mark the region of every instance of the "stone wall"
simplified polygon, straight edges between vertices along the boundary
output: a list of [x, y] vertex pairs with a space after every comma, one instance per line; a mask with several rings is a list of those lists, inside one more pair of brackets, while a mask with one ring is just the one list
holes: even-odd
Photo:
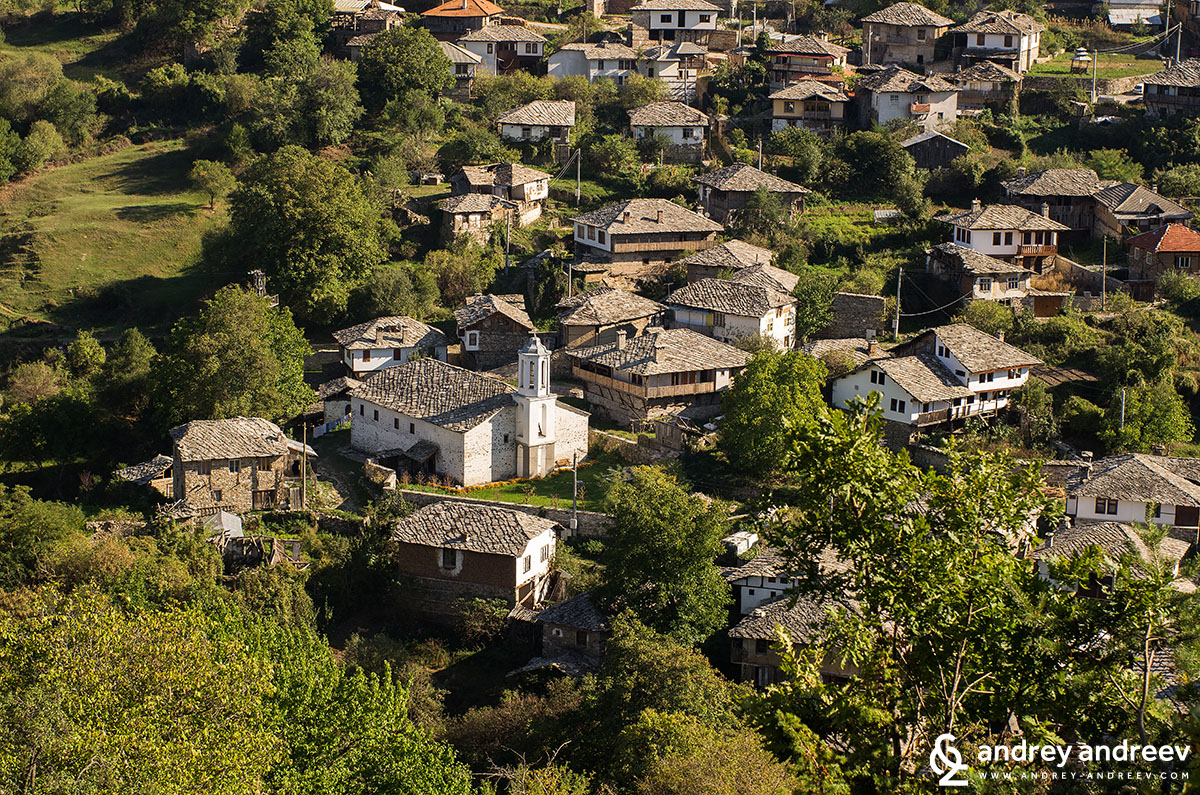
[[[519, 511], [549, 519], [559, 524], [569, 536], [570, 521], [572, 512], [569, 506], [565, 508], [531, 505], [475, 498], [469, 496], [400, 489], [398, 493], [407, 501], [419, 507], [442, 501], [454, 501], [495, 507]], [[602, 537], [606, 535], [611, 526], [611, 520], [606, 513], [578, 510], [577, 515], [578, 523], [576, 535], [587, 537]]]
[[881, 296], [865, 295], [839, 292], [834, 294], [830, 324], [814, 336], [821, 339], [864, 338], [877, 335], [885, 329], [887, 321], [884, 317], [886, 310], [885, 299]]
[[662, 456], [663, 451], [640, 441], [643, 437], [639, 436], [639, 441], [635, 441], [603, 431], [592, 429], [589, 433], [591, 447], [607, 452], [614, 452], [626, 462], [632, 464], [645, 464], [653, 462]]
[[218, 509], [238, 513], [254, 510], [253, 496], [256, 491], [270, 492], [276, 506], [287, 507], [289, 500], [289, 487], [293, 484], [285, 478], [290, 474], [291, 456], [238, 459], [238, 472], [230, 471], [230, 460], [220, 459], [208, 461], [209, 475], [200, 474], [198, 462], [181, 463], [177, 455], [173, 464], [174, 477], [172, 487], [177, 499], [182, 499], [192, 508], [214, 512]]

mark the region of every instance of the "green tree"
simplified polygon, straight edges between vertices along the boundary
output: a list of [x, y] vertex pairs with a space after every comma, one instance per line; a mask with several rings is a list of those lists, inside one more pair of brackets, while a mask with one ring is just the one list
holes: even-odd
[[358, 65], [358, 76], [360, 91], [368, 109], [379, 110], [390, 100], [395, 99], [411, 91], [421, 91], [435, 95], [453, 84], [452, 65], [434, 37], [425, 28], [397, 26], [376, 36], [364, 47]]
[[997, 302], [981, 300], [974, 300], [969, 302], [957, 316], [956, 320], [972, 326], [988, 334], [995, 336], [1010, 333], [1014, 326], [1014, 314], [1013, 309]]
[[236, 187], [237, 182], [231, 170], [224, 163], [208, 160], [195, 160], [189, 173], [189, 178], [196, 189], [208, 195], [210, 199], [210, 209], [215, 209], [215, 202], [218, 197], [225, 197]]
[[78, 379], [89, 380], [98, 375], [106, 361], [106, 352], [92, 332], [85, 330], [80, 330], [67, 349], [67, 363], [73, 375]]
[[1118, 180], [1124, 182], [1140, 183], [1143, 177], [1143, 167], [1134, 160], [1125, 149], [1098, 149], [1089, 152], [1084, 164], [1095, 171], [1100, 179], [1111, 180]]
[[18, 134], [12, 130], [11, 126], [7, 119], [0, 117], [0, 183], [8, 182], [18, 171], [18, 164], [21, 153], [21, 140]]
[[892, 196], [896, 194], [898, 187], [908, 185], [915, 174], [915, 163], [898, 141], [882, 132], [862, 131], [849, 134], [837, 144], [835, 150], [838, 158], [850, 167], [849, 179], [844, 186], [845, 190], [858, 195], [869, 196]]
[[627, 110], [638, 108], [656, 102], [663, 101], [668, 98], [664, 81], [645, 77], [633, 71], [619, 89], [619, 99], [621, 107]]
[[80, 146], [90, 140], [99, 123], [96, 108], [96, 98], [94, 93], [87, 87], [63, 78], [49, 92], [40, 110], [40, 115], [52, 123], [66, 141], [73, 146]]
[[797, 351], [779, 354], [763, 353], [756, 355], [738, 376], [723, 400], [724, 418], [720, 427], [720, 446], [735, 469], [756, 478], [778, 473], [783, 465], [789, 439], [795, 428], [809, 425], [824, 402], [821, 392], [827, 372], [821, 361]]
[[800, 184], [807, 185], [818, 183], [827, 155], [825, 142], [814, 132], [801, 127], [788, 127], [782, 130], [773, 132], [768, 141], [768, 150], [771, 154], [782, 155], [791, 159], [791, 173]]
[[720, 552], [720, 541], [729, 525], [725, 506], [692, 495], [674, 476], [657, 468], [641, 466], [634, 468], [628, 480], [620, 477], [611, 484], [606, 501], [614, 526], [605, 543], [605, 583], [601, 593], [602, 602], [611, 613], [627, 606], [646, 625], [688, 644], [699, 643], [722, 625], [729, 589], [713, 562]]
[[374, 317], [403, 315], [422, 320], [430, 316], [438, 302], [439, 293], [435, 274], [427, 268], [401, 263], [389, 263], [376, 268], [351, 299], [352, 314], [357, 317]]
[[1163, 195], [1175, 198], [1195, 196], [1200, 195], [1200, 164], [1185, 164], [1157, 170], [1153, 173], [1152, 180], [1158, 187], [1159, 192]]
[[297, 114], [306, 128], [305, 139], [309, 144], [317, 146], [337, 145], [345, 141], [364, 112], [356, 85], [356, 65], [350, 61], [321, 61], [299, 84]]
[[632, 179], [636, 177], [639, 167], [639, 162], [635, 145], [628, 137], [614, 134], [600, 137], [591, 143], [587, 151], [587, 156], [594, 173], [602, 174], [611, 179]]
[[230, 199], [230, 257], [246, 267], [259, 267], [267, 273], [270, 283], [299, 308], [302, 315], [328, 321], [344, 312], [351, 287], [384, 259], [379, 212], [360, 181], [344, 168], [292, 145], [252, 162]]
[[1151, 452], [1155, 447], [1190, 441], [1194, 435], [1194, 426], [1186, 405], [1178, 393], [1169, 382], [1148, 382], [1119, 390], [1111, 395], [1104, 416], [1102, 437], [1110, 451]]
[[450, 307], [462, 306], [468, 297], [483, 292], [491, 283], [498, 267], [502, 264], [498, 253], [463, 238], [447, 248], [430, 252], [425, 261], [425, 268], [436, 277], [436, 287], [446, 305]]
[[37, 118], [51, 91], [63, 78], [62, 64], [54, 56], [47, 53], [33, 52], [23, 55], [7, 57], [0, 61], [0, 116], [20, 125], [28, 124]]
[[737, 212], [732, 226], [744, 235], [761, 237], [772, 241], [785, 226], [789, 219], [789, 213], [779, 196], [761, 185], [747, 198], [743, 207]]
[[50, 556], [55, 545], [74, 536], [82, 536], [84, 525], [83, 513], [77, 506], [34, 499], [27, 486], [6, 487], [0, 484], [0, 563], [0, 587], [12, 589], [40, 578], [43, 574], [43, 562]]
[[219, 290], [196, 317], [182, 320], [170, 332], [161, 355], [153, 363], [154, 399], [162, 421], [173, 424], [193, 419], [216, 419], [240, 416], [256, 416], [274, 419], [290, 417], [312, 401], [312, 392], [304, 382], [304, 358], [312, 352], [301, 332], [295, 327], [289, 309], [271, 307], [266, 299], [232, 284]]
[[104, 401], [115, 413], [131, 416], [140, 415], [147, 405], [151, 388], [151, 370], [156, 351], [148, 339], [136, 327], [125, 331], [109, 351], [100, 374], [99, 383], [100, 393]]
[[153, 13], [145, 16], [139, 21], [139, 31], [143, 32], [146, 41], [180, 48], [195, 44], [203, 45], [211, 43], [217, 34], [223, 19], [238, 19], [249, 4], [246, 0], [155, 0]]
[[467, 164], [487, 163], [517, 160], [516, 152], [504, 145], [496, 134], [481, 127], [471, 126], [456, 133], [447, 140], [438, 151], [438, 158], [450, 164], [459, 166]]
[[50, 159], [61, 154], [65, 151], [65, 143], [55, 127], [50, 122], [39, 119], [32, 124], [29, 132], [22, 141], [16, 157], [15, 163], [21, 171], [33, 171], [39, 169]]

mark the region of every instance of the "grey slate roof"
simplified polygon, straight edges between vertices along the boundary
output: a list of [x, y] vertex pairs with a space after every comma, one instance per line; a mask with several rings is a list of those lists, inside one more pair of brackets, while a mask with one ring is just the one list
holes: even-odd
[[608, 287], [598, 287], [558, 303], [560, 311], [559, 320], [560, 325], [605, 326], [654, 316], [666, 309], [662, 304], [632, 293]]
[[770, 250], [755, 246], [738, 239], [734, 239], [694, 253], [682, 260], [682, 264], [735, 269], [758, 264], [768, 264], [774, 259], [774, 253]]
[[977, 62], [969, 67], [951, 75], [950, 79], [956, 83], [961, 83], [969, 81], [1009, 82], [1021, 82], [1023, 78], [1020, 74], [1009, 68], [989, 60], [983, 60]]
[[996, 275], [1029, 273], [1027, 269], [1011, 263], [991, 257], [981, 252], [952, 243], [944, 243], [933, 247], [936, 251], [941, 252], [945, 259], [955, 262], [965, 271], [979, 275]]
[[547, 42], [546, 38], [532, 29], [523, 25], [489, 24], [470, 32], [458, 39], [458, 41], [510, 42]]
[[469, 165], [463, 167], [463, 174], [469, 184], [473, 186], [488, 186], [511, 187], [549, 179], [552, 175], [519, 163], [498, 163], [487, 165], [473, 166]]
[[860, 78], [856, 87], [873, 92], [913, 93], [924, 91], [932, 93], [943, 92], [955, 92], [959, 90], [955, 85], [936, 75], [921, 76], [895, 64], [884, 69]]
[[734, 347], [687, 329], [660, 329], [628, 339], [619, 349], [616, 342], [569, 351], [569, 355], [576, 360], [607, 366], [627, 374], [649, 375], [717, 369], [734, 369], [744, 367], [750, 359], [749, 354]]
[[194, 420], [171, 429], [170, 433], [183, 462], [238, 458], [271, 457], [287, 454], [290, 442], [278, 425], [265, 419], [238, 417], [223, 420]]
[[968, 145], [937, 131], [931, 130], [920, 133], [909, 138], [902, 142], [901, 146], [905, 148], [937, 138], [942, 138], [960, 147], [965, 151], [971, 149]]
[[953, 25], [953, 21], [932, 11], [921, 5], [909, 2], [899, 2], [863, 17], [861, 21], [907, 27], [946, 27]]
[[316, 391], [318, 401], [323, 401], [335, 396], [346, 393], [350, 390], [362, 384], [361, 380], [346, 376], [342, 376], [320, 384]]
[[[389, 316], [375, 319], [333, 332], [333, 337], [341, 346], [352, 350], [356, 349], [415, 347], [432, 348], [449, 344], [448, 338], [441, 332], [431, 326], [406, 316]], [[382, 345], [377, 343], [377, 331], [384, 328]]]
[[808, 595], [800, 595], [793, 604], [792, 596], [786, 594], [753, 610], [728, 631], [728, 637], [746, 639], [774, 639], [776, 626], [782, 626], [789, 634], [793, 643], [807, 644], [818, 640], [832, 610], [839, 609], [854, 610], [858, 608], [855, 601]]
[[1025, 208], [1014, 205], [990, 205], [977, 210], [951, 212], [937, 217], [936, 220], [975, 230], [1059, 231], [1069, 231], [1069, 227]]
[[781, 291], [789, 294], [795, 289], [800, 277], [790, 272], [768, 264], [758, 264], [749, 266], [736, 271], [731, 280], [735, 282], [749, 284]]
[[476, 295], [468, 299], [465, 306], [455, 310], [454, 314], [457, 325], [461, 329], [472, 326], [497, 313], [502, 314], [528, 330], [534, 330], [534, 325], [524, 310], [498, 296], [490, 295]]
[[469, 193], [453, 196], [437, 201], [436, 206], [442, 211], [451, 214], [488, 213], [505, 204], [503, 200], [491, 194]]
[[721, 8], [703, 0], [645, 0], [647, 1], [635, 6], [631, 10], [657, 11], [676, 10], [690, 10], [720, 12]]
[[1181, 87], [1195, 87], [1200, 86], [1200, 59], [1191, 58], [1182, 60], [1162, 71], [1147, 75], [1142, 78], [1143, 84], [1163, 85]]
[[477, 65], [482, 62], [482, 57], [451, 42], [439, 41], [439, 46], [452, 64], [472, 64]]
[[761, 187], [771, 192], [809, 194], [810, 190], [798, 184], [780, 178], [743, 163], [735, 163], [712, 172], [700, 175], [693, 180], [698, 183], [704, 184], [718, 190], [740, 192], [753, 192]]
[[1054, 168], [1002, 180], [1001, 185], [1010, 193], [1037, 198], [1057, 196], [1086, 197], [1093, 195], [1108, 183], [1102, 182], [1094, 170], [1083, 168], [1070, 169]]
[[173, 459], [169, 456], [159, 454], [147, 461], [114, 471], [115, 477], [132, 482], [139, 485], [147, 485], [153, 480], [162, 476], [165, 471], [173, 465]]
[[576, 106], [574, 101], [560, 101], [536, 100], [500, 115], [497, 119], [498, 123], [518, 125], [562, 126], [573, 126], [575, 122]]
[[791, 305], [795, 301], [788, 293], [772, 288], [728, 280], [708, 278], [689, 284], [674, 291], [665, 300], [670, 304], [747, 317], [760, 318], [775, 308]]
[[856, 368], [869, 361], [876, 359], [889, 357], [890, 353], [878, 347], [873, 354], [870, 350], [868, 341], [860, 337], [838, 338], [813, 340], [801, 346], [800, 351], [819, 359], [828, 354], [835, 353], [843, 353], [849, 356]]
[[628, 111], [631, 124], [638, 126], [685, 126], [708, 125], [709, 116], [681, 102], [665, 101], [652, 103]]
[[351, 393], [353, 397], [458, 432], [465, 432], [485, 421], [507, 406], [513, 405], [514, 388], [500, 380], [433, 359], [414, 359], [401, 365], [380, 370], [366, 379], [361, 386], [354, 388]]
[[[1152, 559], [1151, 550], [1132, 525], [1118, 522], [1077, 521], [1074, 525], [1055, 532], [1049, 545], [1044, 543], [1030, 553], [1030, 557], [1037, 560], [1059, 557], [1068, 558], [1082, 554], [1092, 547], [1097, 547], [1113, 560], [1131, 553], [1148, 562]], [[1186, 541], [1167, 536], [1160, 541], [1159, 552], [1168, 559], [1179, 562], [1191, 547]]]
[[1191, 212], [1177, 203], [1145, 187], [1128, 183], [1117, 183], [1099, 191], [1095, 195], [1096, 200], [1106, 206], [1119, 218], [1128, 218], [1133, 219], [1144, 216], [1184, 219], [1194, 217]]
[[[576, 222], [603, 228], [611, 235], [644, 234], [668, 234], [678, 232], [718, 232], [723, 230], [723, 225], [665, 199], [632, 199], [606, 206], [571, 219]], [[659, 211], [662, 213], [662, 223], [657, 220]]]
[[954, 357], [973, 373], [977, 373], [1009, 368], [1038, 366], [1044, 364], [1041, 360], [995, 337], [964, 323], [959, 323], [935, 328], [933, 331], [942, 344], [949, 348]]
[[811, 35], [801, 35], [787, 39], [787, 41], [772, 45], [766, 52], [772, 55], [778, 54], [782, 55], [791, 54], [843, 57], [848, 53], [849, 49]]
[[617, 60], [621, 59], [636, 60], [638, 56], [638, 52], [625, 45], [617, 42], [587, 43], [575, 42], [562, 45], [558, 51], [580, 51], [587, 60]]
[[1111, 499], [1195, 507], [1200, 506], [1200, 459], [1158, 456], [1134, 453], [1105, 458], [1094, 462], [1090, 477], [1084, 479], [1078, 476], [1068, 483], [1065, 489], [1068, 495], [1079, 497], [1103, 497]]
[[832, 102], [848, 102], [850, 97], [833, 85], [810, 79], [803, 79], [770, 94], [769, 99], [798, 100], [803, 100], [815, 97]]
[[942, 401], [966, 397], [972, 394], [969, 388], [962, 384], [948, 368], [931, 353], [923, 352], [914, 355], [871, 360], [870, 365], [882, 371], [898, 385], [919, 401], [924, 402]]
[[589, 593], [582, 593], [540, 611], [536, 616], [537, 620], [544, 623], [555, 624], [577, 629], [592, 631], [605, 631], [609, 629], [608, 619], [595, 605]]
[[950, 33], [985, 33], [1023, 35], [1046, 30], [1045, 26], [1038, 22], [1031, 16], [1008, 10], [1000, 11], [980, 11], [963, 24], [951, 29]]
[[446, 549], [453, 549], [515, 558], [523, 553], [529, 541], [557, 526], [555, 522], [520, 511], [448, 501], [429, 504], [393, 524], [391, 536], [394, 541]]

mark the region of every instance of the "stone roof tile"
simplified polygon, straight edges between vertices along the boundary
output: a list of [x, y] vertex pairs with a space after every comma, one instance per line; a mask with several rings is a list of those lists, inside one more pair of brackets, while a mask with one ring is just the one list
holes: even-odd
[[391, 538], [397, 542], [446, 549], [452, 549], [517, 558], [522, 554], [531, 540], [556, 527], [555, 522], [520, 511], [451, 501], [431, 503], [393, 524]]
[[605, 366], [624, 373], [642, 376], [683, 372], [694, 372], [712, 369], [737, 369], [745, 366], [749, 360], [749, 354], [734, 347], [687, 329], [656, 329], [645, 334], [630, 338], [620, 348], [616, 342], [568, 351], [574, 360]]
[[514, 402], [515, 389], [503, 381], [433, 359], [425, 358], [414, 360], [376, 372], [350, 392], [353, 397], [459, 433], [475, 427]]
[[[685, 232], [718, 232], [724, 230], [722, 225], [693, 211], [665, 199], [633, 199], [613, 204], [573, 217], [573, 221], [605, 229], [611, 235], [646, 234]], [[659, 212], [662, 218], [660, 223]]]
[[[418, 347], [431, 349], [449, 344], [449, 339], [441, 332], [431, 326], [406, 316], [388, 316], [367, 321], [348, 328], [332, 332], [334, 339], [343, 347], [349, 350], [379, 348], [397, 348]], [[379, 330], [383, 332], [381, 342], [377, 335]]]
[[711, 278], [707, 278], [691, 283], [672, 292], [665, 300], [670, 304], [745, 317], [760, 318], [774, 309], [792, 304], [794, 300], [789, 294], [776, 289], [740, 282]]

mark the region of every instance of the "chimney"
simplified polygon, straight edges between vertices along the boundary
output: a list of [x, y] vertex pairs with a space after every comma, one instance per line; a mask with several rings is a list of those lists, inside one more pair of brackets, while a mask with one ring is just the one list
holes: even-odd
[[631, 216], [630, 212], [626, 211], [625, 211], [623, 215], [623, 222], [625, 223], [629, 223], [630, 221]]
[[1040, 209], [1041, 215], [1045, 218], [1049, 218], [1050, 208], [1049, 204], [1047, 202], [1043, 202]]
[[972, 200], [971, 210], [974, 214], [974, 212], [979, 212], [982, 206], [980, 200], [977, 198]]
[[1025, 166], [1021, 166], [1017, 168], [1017, 176], [1022, 177], [1026, 176], [1027, 170]]
[[867, 352], [868, 356], [875, 356], [878, 352], [878, 344], [874, 338], [867, 338]]
[[999, 341], [1003, 342], [1005, 337], [1005, 333], [1004, 330], [999, 330], [996, 335], [999, 340]]
[[1150, 185], [1150, 190], [1155, 193], [1157, 193], [1157, 185], [1156, 183], [1152, 183], [1151, 187]]
[[385, 327], [381, 325], [376, 327], [375, 339], [375, 343], [377, 347], [383, 347], [384, 341], [384, 335]]
[[663, 212], [660, 208], [657, 212], [656, 220], [660, 225], [663, 221]]
[[1081, 451], [1082, 464], [1080, 470], [1081, 475], [1084, 480], [1090, 479], [1092, 471], [1093, 459], [1093, 455], [1092, 451]]
[[627, 334], [625, 330], [617, 330], [615, 333], [616, 350], [623, 350], [624, 346], [625, 346]]

